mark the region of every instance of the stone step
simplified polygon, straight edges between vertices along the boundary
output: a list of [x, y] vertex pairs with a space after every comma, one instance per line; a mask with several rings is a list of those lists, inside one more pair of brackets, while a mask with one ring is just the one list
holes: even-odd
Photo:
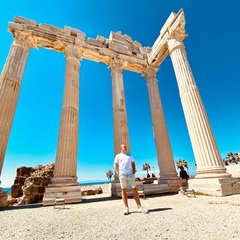
[[[162, 193], [166, 193], [170, 192], [170, 187], [169, 189], [168, 184], [143, 184], [143, 187], [145, 195], [153, 195]], [[116, 187], [112, 193], [115, 196], [121, 197], [121, 190], [120, 185]], [[127, 196], [133, 196], [131, 188], [127, 188]], [[142, 190], [142, 188], [138, 186], [136, 187], [140, 190]]]

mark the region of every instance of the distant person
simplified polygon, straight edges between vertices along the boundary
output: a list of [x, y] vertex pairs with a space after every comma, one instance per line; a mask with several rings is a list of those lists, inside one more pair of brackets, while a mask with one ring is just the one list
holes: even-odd
[[182, 179], [186, 179], [186, 182], [189, 178], [189, 175], [187, 173], [182, 166], [181, 168], [180, 166], [180, 176]]
[[126, 145], [122, 144], [120, 147], [121, 149], [121, 153], [117, 154], [115, 157], [114, 162], [114, 166], [115, 172], [119, 177], [121, 187], [122, 197], [125, 208], [124, 215], [128, 215], [130, 213], [129, 211], [128, 200], [126, 191], [127, 185], [132, 188], [132, 192], [138, 208], [138, 212], [141, 213], [148, 213], [148, 210], [144, 209], [141, 205], [139, 195], [136, 186], [135, 179], [135, 175], [136, 169], [133, 157], [127, 155], [127, 149]]
[[157, 177], [153, 174], [155, 173], [152, 173], [152, 178], [156, 178]]

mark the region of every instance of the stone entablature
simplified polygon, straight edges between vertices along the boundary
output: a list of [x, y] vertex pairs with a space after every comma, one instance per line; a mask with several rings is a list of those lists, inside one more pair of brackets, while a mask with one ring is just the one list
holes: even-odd
[[185, 32], [185, 23], [186, 23], [184, 15], [182, 8], [177, 14], [173, 12], [170, 15], [164, 25], [160, 31], [160, 35], [159, 36], [152, 47], [152, 51], [148, 55], [148, 64], [154, 67], [158, 67], [168, 55], [169, 51], [167, 43], [169, 37], [174, 36], [182, 36], [182, 40], [188, 36]]
[[64, 52], [68, 45], [73, 45], [82, 50], [82, 57], [92, 61], [104, 63], [109, 65], [112, 58], [118, 58], [121, 62], [122, 69], [138, 72], [142, 73], [147, 64], [148, 55], [151, 51], [151, 47], [142, 47], [141, 43], [135, 41], [129, 36], [120, 32], [110, 32], [109, 39], [97, 35], [96, 39], [90, 38], [86, 38], [86, 34], [80, 30], [67, 26], [62, 29], [48, 24], [37, 24], [37, 21], [26, 19], [18, 16], [14, 18], [14, 22], [10, 22], [8, 26], [10, 32], [14, 35], [19, 32], [23, 32], [34, 39], [32, 47], [37, 48], [39, 47], [49, 49], [60, 52]]

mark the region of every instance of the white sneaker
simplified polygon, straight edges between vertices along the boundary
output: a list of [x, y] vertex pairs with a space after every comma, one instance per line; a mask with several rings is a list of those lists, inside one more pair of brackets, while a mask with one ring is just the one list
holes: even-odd
[[130, 208], [126, 207], [124, 213], [124, 215], [128, 215], [129, 213], [129, 209]]
[[148, 210], [147, 210], [142, 207], [141, 206], [138, 210], [138, 213], [143, 213], [147, 214], [148, 212]]

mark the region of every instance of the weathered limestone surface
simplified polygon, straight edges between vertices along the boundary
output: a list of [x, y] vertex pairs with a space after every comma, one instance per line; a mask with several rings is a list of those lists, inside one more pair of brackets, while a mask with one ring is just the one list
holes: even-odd
[[24, 166], [16, 169], [16, 177], [14, 181], [14, 183], [11, 188], [11, 197], [16, 198], [14, 202], [13, 199], [8, 200], [11, 202], [19, 204], [27, 204], [38, 203], [42, 202], [42, 201], [46, 186], [50, 183], [53, 176], [54, 164], [55, 163], [50, 163], [44, 166], [42, 165], [39, 165], [33, 168], [34, 167], [26, 167]]
[[[57, 152], [56, 157], [56, 163], [54, 171], [54, 177], [52, 178], [52, 182], [48, 187], [46, 192], [44, 195], [43, 204], [47, 205], [51, 204], [54, 197], [54, 195], [56, 200], [58, 194], [63, 194], [66, 203], [77, 202], [81, 202], [81, 192], [80, 187], [77, 181], [77, 177], [76, 173], [77, 169], [77, 161], [78, 139], [78, 130], [79, 108], [79, 80], [80, 62], [82, 55], [82, 51], [75, 47], [69, 45], [66, 49], [65, 53], [66, 61], [66, 69], [65, 78], [64, 95], [58, 142]], [[58, 190], [56, 193], [56, 188]]]
[[87, 189], [83, 191], [81, 191], [82, 196], [86, 196], [99, 194], [103, 193], [103, 191], [101, 187], [97, 187], [99, 188], [91, 189]]
[[[170, 192], [170, 188], [169, 188], [168, 184], [162, 184], [146, 183], [148, 184], [143, 184], [145, 194], [148, 195], [153, 195]], [[121, 188], [120, 183], [114, 180], [111, 185], [111, 191], [112, 195], [117, 197], [121, 197]], [[130, 188], [127, 188], [127, 195], [129, 196], [133, 196], [132, 191]], [[141, 181], [136, 181], [136, 186], [138, 189], [141, 183], [142, 185]]]
[[120, 61], [113, 59], [110, 64], [112, 80], [112, 91], [113, 105], [112, 103], [113, 109], [114, 131], [114, 155], [115, 155], [120, 152], [120, 147], [121, 143], [126, 145], [129, 152], [130, 152], [130, 147], [129, 138], [128, 127], [127, 118], [126, 107], [124, 89], [122, 73], [122, 70], [120, 65]]
[[231, 174], [232, 177], [237, 178], [235, 177], [240, 177], [240, 164], [236, 165], [233, 165], [225, 166], [227, 170], [226, 169], [227, 173]]
[[33, 39], [25, 33], [17, 32], [15, 36], [15, 40], [11, 47], [9, 54], [0, 78], [0, 175], [2, 170], [3, 162], [7, 146], [9, 136], [17, 103], [24, 71], [27, 59], [29, 54], [28, 51], [31, 45], [32, 45]]
[[230, 177], [232, 178], [217, 178], [197, 179], [192, 179], [188, 180], [189, 188], [195, 190], [195, 192], [198, 192], [215, 196], [225, 196], [235, 194], [239, 194], [240, 192], [240, 178], [236, 178]]
[[175, 165], [172, 152], [169, 138], [166, 123], [162, 106], [160, 96], [157, 79], [156, 78], [156, 71], [159, 69], [153, 68], [148, 68], [143, 74], [146, 78], [148, 89], [152, 121], [154, 132], [154, 136], [157, 153], [158, 159], [158, 164], [160, 171], [160, 182], [161, 180], [165, 181], [169, 179], [178, 179]]
[[7, 191], [3, 191], [3, 190], [0, 186], [0, 208], [8, 206], [8, 201], [7, 200], [8, 196]]
[[37, 24], [35, 21], [23, 18], [18, 16], [14, 18], [14, 22], [9, 22], [9, 31], [14, 34], [19, 31], [24, 32], [35, 39], [35, 48], [39, 47], [46, 48], [61, 52], [65, 52], [67, 45], [71, 44], [82, 50], [82, 57], [92, 61], [101, 62], [109, 65], [112, 57], [117, 57], [121, 62], [122, 68], [131, 71], [142, 72], [147, 63], [147, 54], [151, 51], [150, 47], [144, 47], [138, 42], [133, 40], [128, 35], [124, 35], [120, 32], [111, 32], [109, 39], [99, 36], [95, 39], [91, 38], [86, 39], [86, 34], [80, 30], [67, 26], [63, 29], [47, 24]]

